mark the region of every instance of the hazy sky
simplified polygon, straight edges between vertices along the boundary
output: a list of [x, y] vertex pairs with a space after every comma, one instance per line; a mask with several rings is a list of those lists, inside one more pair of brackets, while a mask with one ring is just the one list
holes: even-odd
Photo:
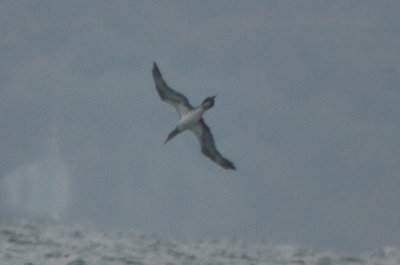
[[[182, 237], [263, 240], [275, 244], [296, 243], [317, 248], [359, 251], [387, 245], [400, 245], [400, 51], [400, 1], [394, 1], [133, 1], [10, 1], [0, 2], [0, 218], [55, 218], [68, 223], [91, 223], [136, 229], [140, 232]], [[152, 61], [157, 62], [168, 84], [188, 97], [194, 106], [208, 96], [217, 95], [215, 107], [205, 114], [205, 120], [211, 128], [220, 152], [236, 164], [238, 171], [227, 171], [211, 162], [201, 154], [197, 139], [189, 132], [178, 136], [166, 145], [162, 143], [178, 121], [175, 109], [161, 101], [155, 90], [151, 74]]]

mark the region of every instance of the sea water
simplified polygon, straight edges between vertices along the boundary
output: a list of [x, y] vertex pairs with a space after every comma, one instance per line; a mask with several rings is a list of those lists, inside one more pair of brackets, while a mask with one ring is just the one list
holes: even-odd
[[41, 224], [0, 222], [0, 265], [36, 265], [57, 264], [68, 265], [111, 265], [115, 264], [124, 265], [168, 265], [183, 264], [220, 265], [225, 264], [250, 265], [263, 264], [267, 265], [292, 264], [332, 265], [337, 264], [350, 265], [400, 265], [400, 250], [392, 247], [383, 247], [369, 253], [362, 253], [356, 256], [342, 256], [329, 251], [318, 251], [300, 246], [284, 245], [271, 245], [267, 243], [253, 243], [235, 240], [207, 240], [199, 241], [181, 240], [137, 233], [132, 231], [103, 231], [97, 228], [72, 227], [54, 223], [45, 223]]

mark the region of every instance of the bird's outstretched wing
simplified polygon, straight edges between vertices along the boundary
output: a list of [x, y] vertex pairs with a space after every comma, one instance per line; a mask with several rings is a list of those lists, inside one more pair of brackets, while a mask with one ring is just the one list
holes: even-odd
[[197, 137], [200, 143], [202, 153], [210, 159], [221, 166], [226, 169], [229, 169], [236, 170], [236, 169], [233, 163], [227, 159], [222, 156], [216, 148], [212, 133], [211, 133], [210, 129], [206, 124], [203, 119], [201, 119], [198, 124], [190, 128], [190, 129]]
[[161, 99], [162, 100], [170, 104], [174, 107], [175, 107], [178, 113], [179, 117], [181, 117], [188, 112], [193, 109], [188, 100], [184, 95], [180, 93], [175, 91], [169, 87], [168, 86], [164, 80], [158, 68], [156, 63], [154, 61], [153, 66], [153, 71], [152, 69], [153, 78], [155, 82], [155, 86], [159, 95]]

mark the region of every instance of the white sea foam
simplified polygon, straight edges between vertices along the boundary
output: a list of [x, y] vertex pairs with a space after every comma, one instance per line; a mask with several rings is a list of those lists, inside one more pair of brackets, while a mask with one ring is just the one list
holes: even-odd
[[261, 264], [300, 264], [323, 265], [344, 264], [353, 265], [357, 264], [364, 265], [380, 264], [385, 265], [400, 265], [400, 249], [388, 247], [381, 248], [371, 253], [365, 253], [358, 256], [342, 256], [329, 252], [318, 251], [289, 245], [273, 246], [263, 243], [250, 243], [236, 240], [208, 241], [197, 242], [193, 241], [168, 239], [155, 236], [145, 235], [127, 231], [123, 232], [97, 231], [93, 229], [68, 227], [57, 224], [43, 224], [39, 225], [23, 224], [12, 224], [2, 222], [0, 226], [0, 263], [11, 265], [59, 264], [74, 265], [94, 264], [98, 265], [129, 264], [141, 265], [148, 264], [154, 265], [191, 264], [236, 264], [240, 265]]

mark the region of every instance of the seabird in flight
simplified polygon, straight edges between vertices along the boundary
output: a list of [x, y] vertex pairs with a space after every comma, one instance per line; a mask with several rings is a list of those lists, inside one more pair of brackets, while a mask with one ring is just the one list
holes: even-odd
[[230, 161], [222, 156], [217, 149], [210, 129], [203, 120], [202, 116], [204, 112], [214, 106], [214, 100], [216, 96], [208, 97], [204, 100], [200, 106], [196, 107], [192, 106], [184, 95], [171, 89], [164, 80], [155, 62], [154, 62], [152, 71], [153, 77], [157, 91], [162, 101], [164, 101], [176, 108], [179, 116], [179, 121], [177, 126], [168, 136], [164, 143], [164, 144], [180, 133], [188, 129], [192, 131], [197, 137], [200, 143], [202, 153], [214, 162], [226, 169], [236, 170], [234, 164]]

